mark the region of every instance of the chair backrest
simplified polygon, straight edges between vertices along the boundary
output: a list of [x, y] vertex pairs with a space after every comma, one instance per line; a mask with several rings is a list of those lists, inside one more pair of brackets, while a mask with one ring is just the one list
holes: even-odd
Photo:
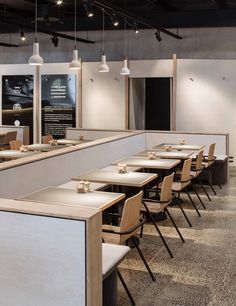
[[200, 170], [198, 169], [202, 169], [202, 165], [203, 155], [204, 150], [203, 150], [199, 151], [199, 152], [197, 156], [195, 167], [195, 169]]
[[181, 174], [181, 181], [184, 182], [190, 181], [190, 174], [192, 159], [187, 159], [186, 161], [185, 159], [183, 166]]
[[7, 132], [6, 135], [5, 140], [5, 144], [9, 145], [10, 143], [10, 141], [16, 140], [17, 136], [17, 131], [10, 131], [12, 132]]
[[20, 148], [23, 144], [21, 140], [12, 140], [14, 141], [10, 141], [10, 149], [13, 150], [19, 150]]
[[141, 204], [143, 193], [141, 190], [139, 193], [131, 197], [126, 200], [123, 208], [121, 220], [120, 225], [120, 231], [126, 231], [138, 224], [140, 219], [140, 212]]
[[42, 144], [49, 144], [50, 141], [54, 139], [53, 138], [52, 135], [48, 134], [50, 135], [46, 135], [42, 136]]
[[209, 146], [208, 155], [208, 161], [214, 161], [214, 159], [215, 145], [217, 144], [213, 143]]
[[170, 174], [172, 175], [166, 176], [164, 178], [162, 184], [160, 197], [160, 201], [171, 201], [172, 199], [172, 187], [174, 175], [174, 173]]

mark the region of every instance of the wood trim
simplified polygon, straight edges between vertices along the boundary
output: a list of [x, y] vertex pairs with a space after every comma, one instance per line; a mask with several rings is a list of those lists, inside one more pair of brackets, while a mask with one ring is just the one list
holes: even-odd
[[76, 128], [82, 128], [82, 94], [82, 69], [80, 69], [76, 76], [77, 76], [76, 88], [77, 88], [76, 107]]
[[171, 129], [175, 131], [176, 129], [176, 112], [177, 94], [177, 59], [176, 54], [173, 54], [173, 87], [172, 104], [172, 116]]
[[130, 95], [129, 88], [130, 88], [129, 83], [130, 85], [130, 80], [128, 76], [126, 76], [125, 79], [125, 129], [128, 129], [129, 127], [129, 101], [130, 99], [129, 100]]

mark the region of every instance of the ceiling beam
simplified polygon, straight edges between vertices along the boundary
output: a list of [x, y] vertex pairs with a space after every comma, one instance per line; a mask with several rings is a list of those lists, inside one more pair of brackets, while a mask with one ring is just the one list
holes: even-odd
[[182, 39], [182, 37], [162, 27], [158, 27], [155, 23], [150, 22], [150, 21], [145, 19], [138, 15], [136, 15], [125, 9], [121, 8], [118, 6], [114, 5], [107, 1], [94, 0], [93, 3], [94, 6], [110, 10], [113, 10], [117, 14], [121, 16], [128, 18], [126, 19], [131, 19], [135, 20], [139, 23], [148, 28], [154, 29], [158, 29], [162, 32], [176, 39]]

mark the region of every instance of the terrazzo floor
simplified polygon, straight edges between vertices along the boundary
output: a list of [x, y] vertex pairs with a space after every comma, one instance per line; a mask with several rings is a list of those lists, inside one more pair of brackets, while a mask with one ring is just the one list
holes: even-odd
[[[231, 172], [229, 183], [220, 190], [216, 186], [217, 196], [212, 196], [212, 202], [209, 202], [206, 197], [201, 194], [208, 210], [204, 210], [199, 206], [202, 217], [200, 219], [194, 210], [184, 201], [183, 205], [192, 223], [193, 227], [189, 227], [180, 211], [178, 207], [171, 207], [170, 210], [184, 237], [186, 242], [182, 243], [169, 220], [157, 222], [172, 251], [174, 258], [170, 258], [160, 239], [152, 225], [145, 225], [143, 238], [141, 240], [140, 247], [149, 263], [152, 270], [155, 274], [156, 282], [152, 281], [145, 269], [136, 250], [132, 250], [129, 255], [120, 266], [120, 270], [135, 300], [137, 306], [230, 306], [236, 305], [236, 176], [235, 172]], [[119, 283], [118, 294], [118, 306], [128, 306], [130, 303], [122, 286]], [[183, 197], [184, 200], [188, 198]]]

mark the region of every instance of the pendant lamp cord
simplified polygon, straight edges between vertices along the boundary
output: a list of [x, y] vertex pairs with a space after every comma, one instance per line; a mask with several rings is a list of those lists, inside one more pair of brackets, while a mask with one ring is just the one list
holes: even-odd
[[75, 10], [74, 14], [75, 12], [74, 19], [74, 49], [76, 49], [77, 45], [77, 0], [75, 0]]
[[105, 40], [105, 32], [104, 34], [105, 30], [105, 15], [104, 8], [102, 9], [103, 13], [103, 38], [102, 36], [103, 42], [103, 54], [105, 54], [105, 46], [104, 42]]
[[37, 33], [37, 28], [38, 14], [38, 10], [37, 9], [38, 5], [38, 1], [36, 0], [35, 3], [35, 42], [39, 41], [38, 40]]
[[127, 57], [127, 47], [126, 32], [126, 16], [124, 19], [124, 55], [126, 59]]

